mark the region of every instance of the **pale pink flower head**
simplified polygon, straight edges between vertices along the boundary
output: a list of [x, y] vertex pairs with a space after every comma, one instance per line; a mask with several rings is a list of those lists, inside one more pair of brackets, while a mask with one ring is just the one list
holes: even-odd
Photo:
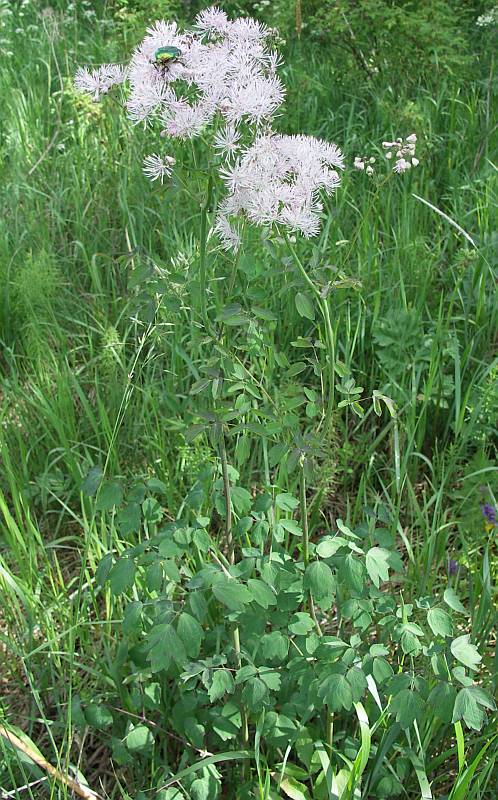
[[215, 149], [224, 159], [228, 160], [233, 157], [238, 150], [241, 136], [240, 132], [236, 125], [232, 124], [227, 124], [215, 135], [213, 144]]
[[143, 172], [151, 181], [160, 180], [163, 184], [164, 177], [168, 177], [172, 174], [172, 170], [175, 163], [175, 159], [169, 156], [162, 157], [156, 154], [152, 154], [144, 158], [143, 165]]
[[217, 7], [214, 6], [203, 10], [196, 16], [196, 28], [203, 33], [214, 34], [225, 34], [230, 26], [230, 23], [226, 13]]
[[[269, 47], [267, 41], [270, 31], [262, 24], [249, 18], [229, 20], [225, 12], [216, 7], [201, 11], [192, 30], [181, 31], [175, 22], [158, 21], [148, 28], [145, 38], [135, 50], [126, 71], [130, 90], [127, 102], [128, 115], [134, 122], [147, 124], [167, 117], [167, 124], [162, 126], [168, 135], [183, 137], [197, 136], [206, 125], [220, 118], [231, 125], [241, 122], [254, 128], [253, 136], [261, 124], [269, 122], [284, 100], [284, 87], [277, 73], [279, 58]], [[98, 71], [79, 70], [77, 77], [77, 86], [99, 99], [117, 79], [102, 69]], [[157, 54], [160, 48], [175, 47], [179, 54], [166, 61], [161, 61]], [[121, 67], [105, 67], [117, 71], [121, 81]]]
[[226, 219], [243, 216], [256, 225], [269, 226], [279, 224], [307, 237], [314, 236], [319, 232], [321, 210], [320, 193], [331, 194], [341, 184], [338, 169], [344, 169], [344, 161], [341, 151], [334, 145], [313, 137], [266, 134], [258, 137], [251, 146], [242, 153], [233, 166], [223, 169], [221, 174], [227, 189], [227, 195], [220, 207], [220, 215]]
[[214, 232], [220, 240], [221, 245], [224, 250], [235, 252], [239, 250], [242, 241], [239, 233], [233, 225], [232, 225], [224, 214], [221, 213], [217, 216], [214, 228]]
[[123, 83], [126, 77], [126, 69], [119, 65], [109, 64], [105, 64], [95, 69], [78, 68], [75, 77], [75, 87], [80, 91], [90, 94], [96, 102], [114, 86]]

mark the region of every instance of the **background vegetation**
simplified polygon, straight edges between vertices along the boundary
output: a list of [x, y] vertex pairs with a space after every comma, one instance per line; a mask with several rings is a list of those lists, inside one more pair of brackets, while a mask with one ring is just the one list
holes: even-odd
[[[177, 183], [155, 188], [142, 175], [141, 162], [152, 143], [109, 104], [97, 105], [73, 90], [72, 77], [77, 65], [125, 59], [150, 20], [163, 16], [191, 22], [200, 5], [191, 1], [0, 2], [2, 128], [0, 132], [0, 336], [2, 344], [0, 387], [0, 588], [0, 719], [22, 730], [54, 765], [73, 764], [93, 787], [113, 798], [174, 797], [156, 790], [164, 779], [164, 735], [155, 701], [146, 708], [156, 741], [127, 742], [136, 704], [125, 688], [121, 601], [99, 586], [94, 574], [103, 557], [139, 543], [142, 528], [129, 520], [130, 492], [146, 490], [157, 499], [144, 512], [146, 527], [177, 519], [178, 509], [195, 508], [203, 477], [218, 469], [218, 454], [208, 434], [192, 439], [187, 432], [209, 405], [197, 396], [207, 366], [192, 308], [198, 295], [197, 208]], [[300, 13], [292, 2], [222, 3], [230, 14], [250, 13], [281, 29], [288, 97], [279, 127], [337, 141], [351, 164], [355, 155], [377, 151], [382, 140], [417, 131], [421, 165], [379, 191], [366, 175], [347, 172], [316, 247], [338, 287], [329, 297], [336, 353], [345, 375], [351, 373], [367, 398], [379, 390], [396, 402], [397, 415], [338, 411], [308, 477], [307, 497], [311, 540], [336, 527], [337, 518], [354, 528], [375, 515], [405, 565], [395, 591], [408, 604], [453, 588], [466, 606], [458, 632], [470, 634], [483, 656], [483, 679], [490, 690], [496, 687], [496, 528], [487, 524], [480, 506], [495, 503], [498, 388], [496, 274], [496, 146], [494, 48], [496, 25], [475, 23], [491, 6], [472, 2], [303, 2]], [[265, 396], [270, 396], [283, 434], [236, 431], [229, 438], [229, 462], [238, 470], [238, 486], [299, 496], [299, 474], [278, 448], [299, 427], [304, 434], [320, 414], [317, 354], [305, 342], [314, 337], [314, 320], [294, 303], [302, 284], [278, 248], [256, 237], [233, 277], [230, 262], [219, 255], [211, 263], [212, 299], [219, 279], [233, 280], [231, 299], [245, 323], [233, 332], [232, 347]], [[496, 798], [496, 740], [486, 751], [470, 784], [454, 792], [464, 764], [454, 726], [427, 720], [409, 746], [424, 759], [421, 783], [419, 763], [392, 749], [385, 784], [371, 783], [371, 797], [426, 797], [430, 781], [434, 797]], [[7, 797], [70, 797], [61, 783], [47, 784], [42, 773], [0, 739], [0, 791]], [[484, 730], [465, 732], [467, 766], [497, 728], [492, 713]], [[95, 503], [92, 494], [104, 472], [118, 493]], [[219, 765], [224, 796], [235, 796], [229, 767]], [[413, 195], [427, 199], [468, 233], [473, 242]], [[179, 747], [169, 752], [171, 775], [187, 764]], [[216, 796], [210, 781], [191, 790], [193, 798]], [[313, 247], [305, 245], [302, 258], [312, 265]], [[194, 730], [185, 739], [202, 750]], [[260, 399], [245, 387], [245, 403]], [[290, 798], [303, 790], [287, 785]], [[304, 781], [299, 769], [288, 780]], [[129, 506], [120, 507], [123, 486]]]

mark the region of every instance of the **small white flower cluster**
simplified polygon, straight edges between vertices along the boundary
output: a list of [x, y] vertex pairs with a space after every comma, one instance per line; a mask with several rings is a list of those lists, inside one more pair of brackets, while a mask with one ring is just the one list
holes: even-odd
[[409, 170], [412, 166], [415, 167], [420, 163], [418, 158], [415, 157], [417, 137], [414, 132], [405, 139], [399, 138], [392, 142], [385, 141], [381, 144], [386, 151], [386, 158], [390, 160], [395, 156], [395, 163], [392, 170], [397, 173], [402, 173]]
[[354, 168], [360, 171], [365, 171], [367, 175], [372, 175], [374, 172], [374, 165], [376, 160], [373, 156], [369, 158], [356, 156], [353, 163]]
[[255, 224], [266, 226], [281, 224], [308, 237], [318, 234], [321, 214], [320, 191], [330, 194], [340, 185], [340, 177], [336, 169], [344, 169], [344, 159], [339, 149], [334, 145], [316, 138], [299, 135], [290, 136], [270, 134], [259, 136], [254, 142], [237, 160], [234, 165], [222, 171], [222, 176], [229, 193], [220, 206], [216, 229], [226, 248], [232, 248], [236, 238], [236, 233], [230, 224], [230, 218], [242, 215]]
[[476, 21], [476, 26], [483, 28], [498, 25], [498, 6], [496, 6], [487, 12], [479, 16]]

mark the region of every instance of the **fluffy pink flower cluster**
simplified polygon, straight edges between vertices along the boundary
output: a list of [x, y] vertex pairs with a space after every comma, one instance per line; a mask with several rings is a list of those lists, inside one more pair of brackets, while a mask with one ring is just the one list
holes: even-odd
[[126, 69], [119, 65], [109, 64], [105, 64], [97, 68], [91, 70], [84, 68], [79, 68], [76, 73], [75, 78], [75, 85], [78, 90], [92, 95], [95, 101], [99, 101], [102, 95], [106, 94], [113, 86], [123, 83], [126, 77]]
[[[230, 21], [223, 10], [213, 7], [199, 13], [193, 30], [181, 31], [174, 22], [158, 22], [148, 29], [146, 37], [134, 52], [128, 66], [107, 65], [93, 70], [79, 69], [76, 78], [76, 86], [98, 100], [114, 85], [127, 81], [130, 89], [126, 105], [130, 118], [138, 124], [160, 119], [163, 134], [179, 138], [188, 138], [198, 135], [210, 124], [214, 125], [213, 148], [232, 165], [220, 171], [228, 192], [220, 208], [214, 228], [225, 248], [235, 250], [240, 244], [240, 237], [232, 222], [232, 218], [241, 216], [258, 225], [270, 226], [276, 222], [309, 237], [315, 235], [320, 228], [320, 192], [330, 194], [341, 184], [337, 169], [344, 168], [343, 156], [336, 146], [312, 137], [276, 135], [271, 131], [271, 120], [284, 98], [284, 88], [277, 74], [279, 56], [269, 47], [270, 29], [251, 18], [240, 18]], [[171, 173], [173, 159], [153, 154], [144, 160], [144, 173], [153, 180], [162, 180]], [[175, 48], [178, 54], [162, 62], [159, 56], [163, 48]]]
[[[197, 17], [195, 29], [181, 32], [175, 22], [159, 21], [147, 30], [146, 37], [134, 52], [127, 68], [105, 66], [95, 70], [79, 70], [76, 77], [77, 87], [92, 94], [96, 100], [112, 85], [127, 79], [130, 87], [127, 108], [133, 122], [145, 122], [157, 117], [161, 120], [165, 135], [183, 138], [195, 136], [219, 114], [230, 124], [244, 122], [258, 124], [271, 118], [284, 99], [284, 88], [277, 74], [278, 55], [266, 45], [271, 31], [254, 19], [242, 18], [230, 21], [224, 12], [216, 8], [203, 10]], [[179, 49], [178, 57], [162, 64], [157, 62], [156, 55], [159, 48], [172, 47]], [[110, 69], [116, 69], [116, 79], [109, 83], [108, 76]]]
[[339, 149], [333, 144], [315, 138], [300, 135], [292, 136], [270, 134], [259, 136], [254, 142], [237, 160], [234, 165], [222, 171], [222, 177], [229, 193], [220, 206], [216, 230], [226, 248], [233, 249], [238, 236], [230, 223], [230, 218], [242, 215], [255, 224], [266, 226], [281, 224], [308, 237], [319, 233], [321, 208], [320, 191], [330, 194], [340, 185], [340, 177], [336, 169], [344, 169], [344, 159]]

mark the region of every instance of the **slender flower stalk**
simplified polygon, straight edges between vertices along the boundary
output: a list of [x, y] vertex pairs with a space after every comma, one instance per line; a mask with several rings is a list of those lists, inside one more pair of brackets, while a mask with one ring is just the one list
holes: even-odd
[[205, 202], [202, 208], [201, 215], [200, 238], [200, 245], [199, 249], [200, 257], [200, 291], [201, 313], [204, 324], [208, 329], [209, 323], [207, 309], [207, 249], [208, 227], [208, 217], [211, 205], [213, 189], [213, 177], [210, 172], [208, 179]]
[[323, 297], [316, 285], [309, 276], [298, 255], [285, 230], [283, 230], [283, 237], [294, 262], [299, 270], [306, 283], [312, 291], [322, 315], [324, 323], [326, 343], [329, 362], [329, 377], [327, 389], [328, 400], [326, 405], [325, 430], [329, 429], [331, 422], [335, 399], [335, 339], [327, 299], [327, 297]]

